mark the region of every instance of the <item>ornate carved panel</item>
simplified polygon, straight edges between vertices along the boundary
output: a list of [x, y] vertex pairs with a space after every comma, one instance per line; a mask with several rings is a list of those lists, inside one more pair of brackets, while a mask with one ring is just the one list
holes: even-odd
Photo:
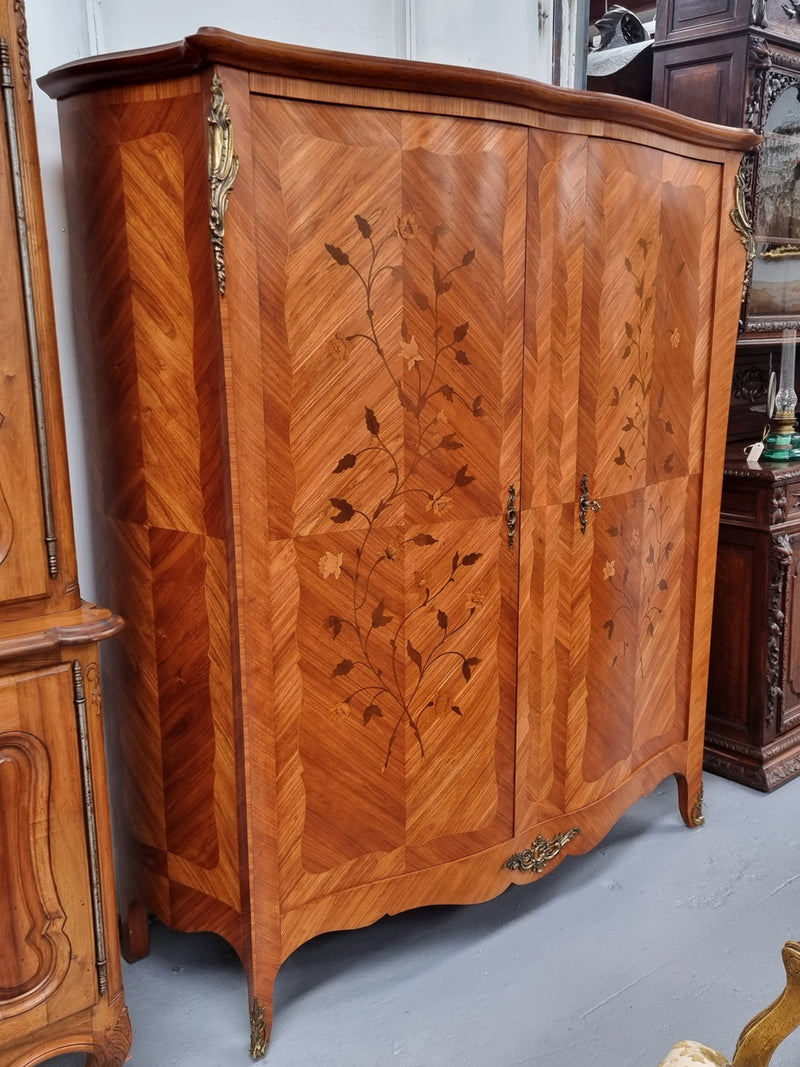
[[70, 943], [63, 929], [66, 917], [57, 893], [55, 877], [50, 860], [50, 769], [48, 755], [41, 741], [29, 733], [13, 732], [0, 735], [0, 933], [0, 1020], [28, 1011], [46, 999], [63, 979], [70, 962]]

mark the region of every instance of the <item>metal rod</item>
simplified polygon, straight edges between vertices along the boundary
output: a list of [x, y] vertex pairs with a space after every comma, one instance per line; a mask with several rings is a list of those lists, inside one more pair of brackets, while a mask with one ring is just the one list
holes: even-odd
[[72, 666], [74, 702], [77, 718], [80, 760], [89, 858], [89, 868], [92, 898], [98, 984], [100, 995], [105, 996], [107, 992], [107, 966], [100, 883], [98, 843], [93, 789], [85, 691], [80, 661], [74, 660]]
[[35, 313], [31, 267], [14, 99], [14, 90], [8, 42], [4, 36], [0, 41], [1, 84], [6, 124], [17, 231], [32, 387], [33, 402], [41, 483], [44, 525], [44, 540], [50, 577], [58, 576], [57, 541], [53, 510], [50, 464], [45, 421], [45, 413]]

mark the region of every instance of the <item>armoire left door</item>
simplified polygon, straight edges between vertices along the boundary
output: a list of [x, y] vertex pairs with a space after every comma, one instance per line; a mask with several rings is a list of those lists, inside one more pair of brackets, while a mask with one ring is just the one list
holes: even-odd
[[[391, 880], [490, 848], [513, 835], [518, 555], [515, 520], [520, 481], [521, 389], [527, 135], [523, 128], [444, 117], [303, 103], [253, 95], [250, 101], [255, 245], [260, 282], [262, 372], [265, 389], [266, 502], [242, 498], [243, 526], [263, 529], [270, 577], [264, 629], [272, 642], [269, 710], [276, 729], [278, 846], [284, 955], [316, 930], [345, 926], [348, 892], [359, 924], [395, 908]], [[237, 283], [234, 237], [226, 250], [232, 285]]]

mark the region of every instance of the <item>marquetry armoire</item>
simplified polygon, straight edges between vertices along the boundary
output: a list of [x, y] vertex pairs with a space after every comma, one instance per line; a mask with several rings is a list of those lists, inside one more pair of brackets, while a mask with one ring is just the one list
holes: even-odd
[[0, 136], [0, 246], [2, 250], [0, 413], [0, 1063], [5, 1067], [31, 1067], [62, 1053], [85, 1052], [92, 1067], [120, 1067], [127, 1055], [132, 1036], [123, 997], [110, 835], [97, 644], [121, 629], [120, 618], [79, 598], [47, 250], [38, 164], [24, 11], [20, 0], [4, 0], [0, 6], [0, 61], [2, 68], [2, 132]]
[[78, 326], [92, 425], [108, 599], [129, 623], [106, 661], [122, 761], [120, 798], [127, 835], [118, 860], [131, 955], [146, 950], [146, 910], [182, 930], [214, 929], [235, 945], [249, 974], [253, 1056], [266, 1049], [275, 971], [297, 945], [322, 931], [355, 927], [418, 904], [482, 901], [596, 845], [623, 811], [670, 773], [678, 777], [681, 814], [690, 826], [701, 821], [701, 774], [709, 633], [725, 427], [747, 234], [733, 213], [740, 160], [757, 135], [708, 125], [645, 104], [545, 86], [507, 75], [275, 45], [207, 28], [175, 45], [72, 63], [41, 79], [59, 103]]

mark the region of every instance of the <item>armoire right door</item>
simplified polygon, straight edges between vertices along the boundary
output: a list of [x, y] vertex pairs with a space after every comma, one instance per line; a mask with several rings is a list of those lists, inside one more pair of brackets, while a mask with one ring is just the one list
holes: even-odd
[[[519, 735], [520, 771], [517, 790], [517, 828], [588, 807], [617, 790], [644, 765], [695, 734], [692, 719], [702, 678], [694, 652], [699, 581], [698, 561], [708, 557], [711, 532], [702, 522], [709, 368], [717, 292], [707, 264], [716, 258], [720, 232], [720, 167], [620, 141], [538, 135], [532, 139], [529, 196], [529, 247], [523, 537], [523, 602], [529, 613], [522, 626], [520, 658], [523, 701]], [[701, 750], [676, 751], [675, 773], [690, 776], [699, 792]]]

